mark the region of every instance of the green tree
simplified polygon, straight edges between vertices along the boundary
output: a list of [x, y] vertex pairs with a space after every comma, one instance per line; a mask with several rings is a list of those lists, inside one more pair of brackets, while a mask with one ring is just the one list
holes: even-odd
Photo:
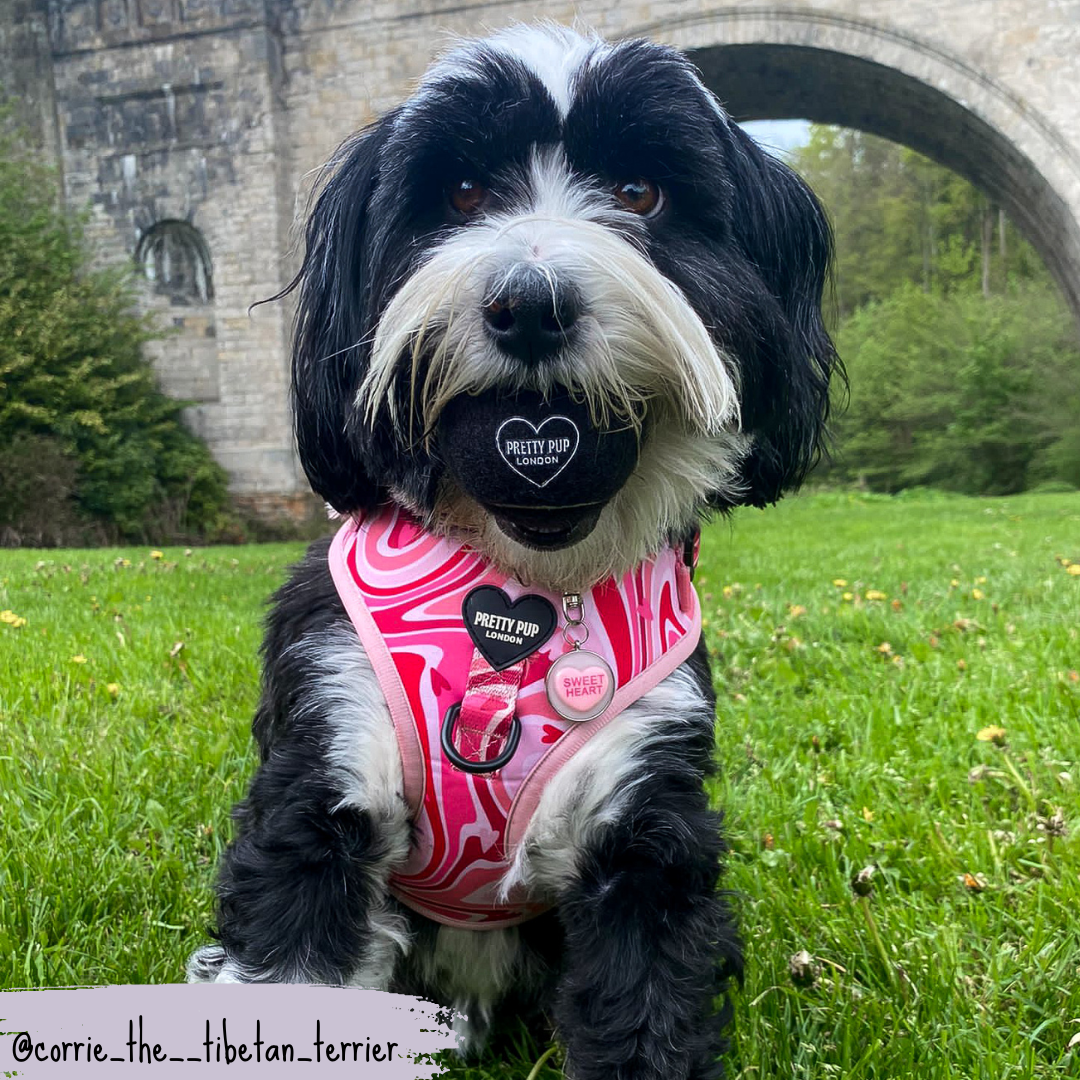
[[92, 270], [79, 221], [60, 210], [54, 175], [21, 151], [17, 134], [5, 126], [0, 137], [0, 541], [46, 542], [123, 538], [137, 540], [213, 532], [223, 519], [227, 503], [226, 478], [205, 447], [180, 421], [181, 404], [161, 394], [141, 348], [156, 332], [148, 320], [134, 313], [130, 269]]
[[1020, 491], [1038, 482], [1056, 480], [1074, 483], [1080, 478], [1080, 441], [1075, 437], [1080, 416], [1080, 354], [1072, 321], [1055, 292], [1036, 282], [1016, 287], [1007, 296], [984, 297], [977, 288], [945, 294], [905, 283], [883, 301], [870, 302], [843, 323], [836, 338], [847, 365], [851, 384], [849, 407], [836, 422], [839, 448], [833, 468], [836, 477], [859, 480], [875, 490], [894, 491], [914, 485], [931, 485], [973, 494], [1005, 494]]
[[1011, 282], [1049, 281], [1040, 259], [996, 206], [959, 175], [907, 148], [859, 131], [813, 124], [808, 144], [793, 153], [792, 163], [809, 182], [828, 209], [836, 235], [835, 289], [838, 312], [843, 319], [870, 301], [884, 299], [904, 283], [913, 282], [925, 290], [954, 291], [978, 281], [984, 293], [1003, 292]]
[[808, 144], [794, 154], [794, 163], [818, 193], [833, 219], [836, 238], [835, 290], [839, 317], [836, 340], [850, 376], [850, 406], [836, 421], [838, 455], [819, 475], [855, 479], [877, 490], [893, 491], [913, 485], [931, 485], [972, 493], [1009, 493], [1046, 480], [1080, 484], [1080, 354], [1074, 322], [1038, 256], [995, 205], [962, 177], [909, 149], [857, 131], [814, 125]]

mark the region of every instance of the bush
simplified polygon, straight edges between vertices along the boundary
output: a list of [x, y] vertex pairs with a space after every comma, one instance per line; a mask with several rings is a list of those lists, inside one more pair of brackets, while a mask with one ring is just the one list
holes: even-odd
[[9, 445], [0, 446], [0, 546], [30, 545], [47, 546], [81, 542], [84, 525], [78, 516], [74, 500], [76, 465], [55, 438], [24, 433], [15, 436]]
[[53, 175], [18, 151], [14, 134], [0, 134], [0, 448], [0, 490], [11, 499], [0, 511], [0, 527], [7, 542], [68, 542], [77, 534], [88, 540], [164, 541], [214, 536], [227, 515], [226, 477], [203, 443], [184, 427], [180, 415], [183, 404], [162, 395], [141, 347], [157, 333], [147, 318], [136, 315], [130, 269], [93, 270], [78, 220], [61, 211]]
[[850, 376], [850, 405], [837, 421], [837, 450], [829, 478], [859, 481], [874, 491], [894, 491], [913, 486], [933, 486], [970, 494], [1010, 494], [1046, 480], [1080, 484], [1080, 379], [1080, 356], [1074, 322], [1051, 286], [1032, 283], [1015, 288], [1008, 295], [985, 297], [974, 291], [942, 295], [905, 284], [885, 300], [864, 306], [843, 323], [836, 338]]

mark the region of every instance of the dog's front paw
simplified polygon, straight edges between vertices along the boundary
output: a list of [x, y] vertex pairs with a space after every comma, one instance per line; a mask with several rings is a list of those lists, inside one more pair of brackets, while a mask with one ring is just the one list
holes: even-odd
[[231, 963], [225, 949], [219, 945], [206, 945], [196, 950], [189, 959], [186, 966], [186, 982], [191, 983], [236, 983], [248, 981], [240, 977], [235, 965]]
[[191, 983], [201, 983], [214, 982], [224, 965], [226, 958], [226, 951], [219, 945], [206, 945], [196, 950], [189, 958], [186, 965], [186, 982]]

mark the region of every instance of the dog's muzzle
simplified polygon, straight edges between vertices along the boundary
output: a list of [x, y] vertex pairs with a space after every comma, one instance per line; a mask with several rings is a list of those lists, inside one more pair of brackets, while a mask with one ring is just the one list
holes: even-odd
[[443, 410], [438, 427], [439, 450], [450, 474], [460, 487], [490, 513], [502, 531], [521, 544], [538, 549], [561, 549], [583, 540], [595, 528], [604, 507], [621, 488], [637, 464], [640, 435], [630, 426], [601, 429], [592, 423], [587, 406], [564, 391], [548, 397], [532, 392], [508, 393], [491, 389], [479, 395], [457, 397]]

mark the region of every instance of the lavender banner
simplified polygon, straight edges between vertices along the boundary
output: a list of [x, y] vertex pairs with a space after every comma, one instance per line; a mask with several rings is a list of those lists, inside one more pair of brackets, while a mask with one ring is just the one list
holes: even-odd
[[196, 984], [192, 985], [134, 985], [93, 988], [0, 991], [0, 1075], [46, 1080], [55, 1077], [166, 1077], [278, 1076], [301, 1077], [340, 1076], [378, 1080], [427, 1080], [443, 1072], [428, 1056], [454, 1046], [446, 1011], [431, 1003], [400, 995], [362, 989], [270, 984]]

